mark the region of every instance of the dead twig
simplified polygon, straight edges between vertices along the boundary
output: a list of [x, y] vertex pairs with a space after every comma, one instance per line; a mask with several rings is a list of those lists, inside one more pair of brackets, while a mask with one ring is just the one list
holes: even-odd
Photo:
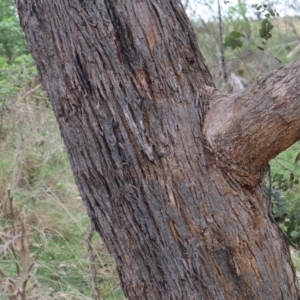
[[98, 288], [97, 279], [97, 271], [94, 263], [95, 261], [95, 257], [94, 250], [92, 246], [92, 239], [95, 229], [92, 223], [91, 226], [86, 238], [87, 249], [88, 251], [88, 256], [90, 264], [89, 268], [90, 270], [91, 277], [93, 290], [95, 300], [100, 300], [102, 299], [101, 294]]
[[[30, 248], [27, 239], [25, 213], [19, 219], [20, 228], [16, 228], [14, 221], [13, 209], [12, 204], [13, 198], [9, 193], [9, 197], [11, 213], [10, 218], [12, 228], [11, 233], [8, 234], [9, 240], [6, 241], [5, 244], [0, 246], [0, 255], [6, 254], [7, 249], [11, 249], [11, 252], [19, 268], [17, 270], [17, 278], [18, 279], [14, 280], [5, 275], [3, 271], [0, 270], [0, 278], [2, 279], [4, 290], [4, 292], [9, 300], [15, 300], [19, 299], [24, 300], [34, 299], [39, 300], [43, 300], [44, 298], [41, 293], [40, 287], [36, 278], [35, 279], [35, 274], [37, 269], [36, 260], [32, 263], [30, 261]], [[17, 262], [17, 258], [16, 251], [20, 252], [20, 261], [21, 259], [20, 267]], [[32, 293], [33, 289], [37, 291], [34, 296]], [[29, 287], [29, 281], [32, 284]]]
[[[17, 235], [16, 234], [14, 221], [13, 204], [13, 196], [11, 194], [10, 188], [8, 191], [8, 195], [10, 211], [10, 218], [12, 229], [13, 236]], [[17, 276], [18, 275], [19, 277], [20, 273], [20, 266], [19, 266], [17, 258], [14, 247], [12, 247], [12, 253], [16, 263]]]

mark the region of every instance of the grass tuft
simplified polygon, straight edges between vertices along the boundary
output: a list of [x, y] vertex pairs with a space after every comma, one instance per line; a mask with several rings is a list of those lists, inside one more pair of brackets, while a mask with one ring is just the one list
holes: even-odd
[[[54, 116], [46, 96], [35, 80], [20, 87], [17, 92], [10, 95], [2, 106], [0, 138], [0, 249], [6, 249], [0, 253], [0, 275], [2, 286], [0, 292], [6, 295], [7, 299], [11, 299], [10, 284], [16, 283], [20, 278], [23, 270], [22, 259], [24, 253], [16, 248], [16, 243], [12, 243], [11, 239], [18, 239], [18, 231], [14, 229], [12, 223], [18, 228], [24, 227], [25, 232], [24, 237], [27, 243], [31, 261], [35, 261], [30, 272], [26, 272], [26, 297], [33, 299], [95, 299], [95, 289], [99, 290], [99, 299], [125, 299], [120, 286], [114, 263], [98, 235], [90, 232], [90, 222], [74, 181], [65, 149], [60, 136]], [[27, 216], [21, 226], [19, 222], [21, 215]], [[89, 259], [92, 252], [94, 259]]]

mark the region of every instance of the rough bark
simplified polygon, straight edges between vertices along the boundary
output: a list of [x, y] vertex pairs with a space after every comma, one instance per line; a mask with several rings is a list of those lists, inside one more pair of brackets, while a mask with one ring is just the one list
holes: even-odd
[[299, 88], [299, 69], [296, 63], [276, 71], [243, 92], [232, 96], [221, 95], [216, 91], [209, 72], [200, 53], [190, 24], [179, 1], [173, 0], [103, 0], [87, 1], [18, 0], [17, 5], [21, 22], [42, 81], [51, 101], [70, 159], [77, 183], [91, 219], [116, 261], [125, 295], [131, 299], [298, 299], [298, 287], [288, 248], [283, 236], [269, 214], [269, 204], [263, 190], [261, 181], [266, 162], [299, 138], [300, 124], [296, 117], [300, 110], [297, 99]]
[[231, 96], [222, 95], [216, 91], [210, 100], [210, 109], [205, 117], [205, 122], [204, 131], [210, 146], [214, 153], [218, 162], [218, 166], [222, 168], [222, 166], [241, 183], [253, 187], [259, 184], [268, 161], [300, 139], [300, 120], [299, 115], [300, 103], [299, 99], [300, 95], [300, 85], [299, 78], [300, 62], [295, 62], [280, 67], [265, 77], [260, 79], [245, 90]]

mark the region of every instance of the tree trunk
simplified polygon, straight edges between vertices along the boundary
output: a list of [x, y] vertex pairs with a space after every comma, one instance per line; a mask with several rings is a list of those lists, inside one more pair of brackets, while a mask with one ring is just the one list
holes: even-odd
[[66, 1], [17, 0], [17, 5], [21, 21], [42, 82], [50, 98], [68, 152], [75, 177], [90, 218], [116, 261], [125, 295], [130, 299], [231, 299], [300, 299], [295, 273], [285, 239], [270, 215], [270, 204], [262, 186], [262, 177], [268, 161], [300, 138], [299, 62], [277, 70], [239, 94], [231, 96], [222, 95], [215, 89], [211, 76], [199, 51], [195, 35], [179, 1], [175, 0], [78, 0]]

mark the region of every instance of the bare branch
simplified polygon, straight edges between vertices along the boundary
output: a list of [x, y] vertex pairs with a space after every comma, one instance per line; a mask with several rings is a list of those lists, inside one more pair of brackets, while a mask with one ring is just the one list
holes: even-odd
[[269, 160], [290, 146], [300, 138], [300, 103], [299, 98], [300, 78], [300, 62], [295, 62], [279, 68], [267, 76], [259, 80], [243, 91], [231, 96], [222, 95], [217, 93], [211, 98], [210, 105], [210, 109], [205, 118], [205, 124], [204, 131], [212, 151], [217, 155], [217, 164], [222, 167], [222, 164], [226, 161], [226, 171], [243, 184], [253, 186], [257, 184], [261, 179], [265, 168]]

